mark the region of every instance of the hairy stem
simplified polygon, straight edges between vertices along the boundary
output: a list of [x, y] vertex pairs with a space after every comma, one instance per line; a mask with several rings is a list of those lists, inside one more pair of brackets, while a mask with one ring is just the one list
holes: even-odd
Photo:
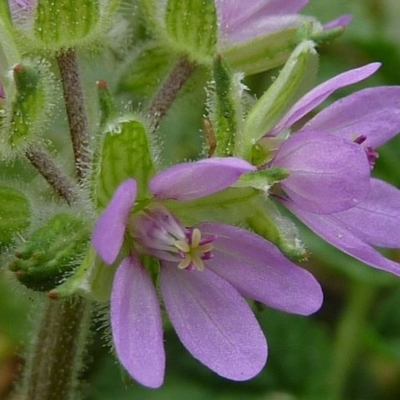
[[147, 116], [151, 119], [154, 129], [156, 130], [166, 113], [177, 96], [182, 87], [195, 70], [196, 65], [185, 57], [183, 57], [178, 62], [156, 95], [147, 111]]
[[26, 399], [33, 400], [78, 400], [77, 390], [78, 382], [78, 374], [81, 368], [81, 357], [90, 323], [90, 305], [87, 300], [80, 298], [58, 300], [60, 301], [47, 300], [36, 334], [36, 339], [33, 345], [33, 350], [27, 364], [27, 371], [24, 382]]
[[330, 400], [340, 400], [346, 398], [345, 393], [346, 385], [355, 360], [362, 346], [361, 335], [370, 307], [376, 295], [376, 288], [369, 284], [362, 282], [353, 282], [351, 287], [347, 304], [338, 327], [335, 346], [333, 365], [330, 382], [331, 382]]
[[[24, 383], [24, 394], [26, 399], [33, 400], [75, 400], [79, 398], [78, 391], [78, 377], [82, 364], [82, 359], [89, 330], [91, 305], [89, 301], [83, 298], [76, 297], [67, 299], [53, 300], [47, 300], [39, 322], [31, 352], [27, 362]], [[88, 149], [89, 145], [88, 122], [79, 75], [79, 70], [75, 52], [71, 49], [57, 57], [64, 91], [64, 95], [74, 152], [77, 177], [81, 183], [88, 171], [90, 159]], [[45, 165], [37, 159], [44, 160], [38, 154], [29, 150], [26, 156], [40, 166]], [[61, 191], [57, 190], [69, 203], [72, 192], [68, 186]], [[51, 172], [54, 166], [46, 163], [44, 175], [51, 175], [55, 179]]]
[[65, 199], [69, 205], [73, 204], [78, 198], [78, 187], [54, 162], [46, 150], [38, 146], [31, 146], [25, 153], [26, 157], [31, 163], [46, 180], [59, 196]]
[[76, 54], [74, 49], [70, 49], [65, 52], [58, 55], [57, 59], [63, 86], [64, 96], [74, 154], [76, 169], [78, 180], [81, 180], [85, 176], [90, 164], [89, 143], [89, 127], [84, 100], [83, 91], [80, 78], [79, 67]]

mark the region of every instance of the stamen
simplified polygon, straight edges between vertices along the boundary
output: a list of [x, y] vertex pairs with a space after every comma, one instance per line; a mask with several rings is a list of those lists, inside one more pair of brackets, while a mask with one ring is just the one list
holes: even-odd
[[197, 227], [192, 230], [189, 228], [186, 234], [186, 240], [176, 240], [173, 245], [179, 250], [179, 254], [182, 260], [178, 264], [178, 269], [183, 269], [203, 271], [205, 267], [204, 261], [212, 259], [212, 251], [214, 247], [213, 243], [217, 236], [213, 236], [202, 239], [201, 232]]

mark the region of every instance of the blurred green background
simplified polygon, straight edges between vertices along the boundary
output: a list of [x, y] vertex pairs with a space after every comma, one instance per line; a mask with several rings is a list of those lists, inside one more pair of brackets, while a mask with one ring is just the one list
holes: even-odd
[[[259, 376], [249, 382], [237, 383], [220, 378], [193, 359], [178, 341], [172, 329], [167, 329], [165, 336], [167, 359], [166, 383], [157, 391], [144, 388], [132, 382], [121, 369], [105, 344], [103, 323], [94, 321], [93, 336], [87, 356], [87, 367], [83, 372], [82, 387], [86, 400], [157, 400], [182, 399], [199, 400], [204, 399], [227, 400], [233, 399], [276, 400], [394, 400], [400, 399], [400, 279], [367, 267], [338, 252], [302, 227], [302, 238], [313, 255], [309, 263], [302, 265], [314, 273], [324, 287], [325, 299], [322, 309], [313, 316], [307, 318], [289, 315], [268, 309], [258, 310], [256, 314], [268, 339], [270, 351], [268, 364]], [[318, 81], [321, 82], [341, 72], [376, 60], [384, 63], [379, 72], [365, 82], [340, 91], [330, 98], [329, 102], [365, 86], [400, 84], [400, 0], [311, 0], [303, 13], [313, 15], [325, 22], [347, 13], [352, 14], [353, 19], [344, 35], [335, 41], [320, 48], [321, 64]], [[23, 364], [23, 346], [29, 339], [29, 327], [36, 315], [29, 311], [34, 300], [26, 297], [10, 280], [4, 271], [0, 271], [0, 399], [17, 400], [19, 395], [12, 393], [13, 381]], [[161, 129], [166, 165], [179, 161], [196, 158], [202, 146], [202, 139], [199, 133], [202, 109], [196, 105], [204, 101], [204, 93], [187, 90], [186, 96], [179, 100], [163, 123]], [[374, 173], [400, 188], [400, 136], [380, 149], [380, 155]], [[246, 84], [260, 92], [266, 88], [276, 72], [250, 77]], [[400, 251], [389, 254], [400, 262]], [[129, 100], [129, 93], [122, 89], [121, 96]]]

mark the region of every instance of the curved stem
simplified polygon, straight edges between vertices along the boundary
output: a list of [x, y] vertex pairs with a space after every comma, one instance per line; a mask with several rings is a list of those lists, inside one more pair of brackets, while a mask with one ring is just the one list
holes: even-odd
[[78, 187], [54, 162], [46, 151], [42, 148], [38, 146], [31, 146], [26, 152], [25, 154], [27, 158], [31, 163], [46, 180], [59, 196], [65, 199], [69, 205], [75, 202], [78, 198]]
[[77, 175], [79, 182], [85, 176], [90, 164], [89, 139], [89, 127], [80, 76], [79, 67], [75, 50], [70, 49], [58, 55], [57, 60], [63, 85], [64, 97], [75, 159]]
[[186, 57], [182, 57], [178, 62], [154, 98], [147, 111], [147, 116], [151, 119], [154, 130], [156, 130], [164, 116], [177, 96], [182, 87], [192, 74], [196, 68], [196, 64], [190, 61]]

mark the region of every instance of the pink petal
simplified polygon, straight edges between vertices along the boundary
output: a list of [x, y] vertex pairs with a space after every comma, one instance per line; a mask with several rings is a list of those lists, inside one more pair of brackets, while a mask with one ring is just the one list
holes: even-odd
[[248, 1], [238, 0], [216, 0], [216, 6], [218, 15], [220, 34], [225, 35], [236, 33], [237, 36], [244, 30], [249, 28], [256, 23], [266, 18], [272, 17], [276, 17], [281, 15], [297, 13], [300, 10], [307, 4], [308, 0], [252, 0]]
[[319, 113], [304, 126], [302, 129], [319, 130], [352, 140], [362, 135], [367, 138], [363, 145], [377, 148], [400, 132], [400, 86], [387, 86], [370, 88], [356, 92], [334, 103]]
[[278, 124], [267, 134], [275, 136], [285, 129], [290, 127], [308, 113], [319, 105], [336, 90], [361, 81], [365, 79], [374, 73], [380, 67], [381, 63], [372, 63], [365, 66], [348, 71], [337, 76], [319, 85], [309, 92], [298, 101]]
[[230, 284], [207, 268], [204, 272], [184, 270], [179, 270], [175, 264], [165, 263], [161, 269], [161, 288], [166, 308], [172, 323], [181, 341], [191, 354], [209, 368], [218, 374], [229, 379], [240, 381], [250, 379], [259, 373], [265, 364], [267, 356], [267, 345], [263, 334], [251, 310], [246, 302]]
[[306, 225], [318, 235], [322, 237], [326, 241], [345, 253], [375, 268], [390, 272], [396, 275], [400, 276], [400, 264], [386, 258], [365, 242], [340, 221], [334, 218], [334, 215], [325, 215], [313, 214], [300, 209], [293, 202], [285, 201], [284, 204]]
[[184, 163], [173, 166], [157, 174], [150, 182], [150, 190], [154, 195], [160, 199], [191, 200], [206, 196], [220, 191], [227, 188], [236, 182], [244, 172], [255, 171], [255, 167], [243, 160], [231, 156], [226, 158], [211, 158], [191, 163]]
[[324, 30], [328, 30], [336, 28], [343, 28], [347, 26], [351, 21], [352, 20], [352, 16], [349, 14], [344, 14], [337, 18], [328, 22], [329, 23], [324, 24], [323, 27]]
[[333, 214], [332, 217], [339, 221], [361, 239], [372, 245], [385, 247], [400, 248], [400, 191], [396, 188], [381, 180], [371, 179], [371, 192], [367, 199], [360, 203], [355, 207], [346, 211]]
[[370, 189], [370, 166], [364, 149], [354, 142], [327, 134], [316, 132], [305, 131], [294, 134], [282, 144], [273, 161], [272, 166], [286, 168], [291, 175], [281, 182], [281, 186], [289, 197], [294, 202], [303, 209], [311, 212], [325, 214], [345, 210], [354, 206], [367, 197]]
[[135, 179], [128, 179], [119, 186], [109, 204], [100, 216], [93, 231], [92, 240], [92, 244], [105, 263], [112, 264], [116, 259], [122, 245], [127, 220], [136, 198], [137, 188]]
[[165, 362], [165, 356], [163, 342], [163, 334], [161, 314], [157, 297], [153, 284], [136, 256], [132, 256], [125, 259], [117, 270], [113, 285], [111, 301], [111, 323], [113, 339], [117, 355], [122, 364], [132, 377], [143, 385], [153, 388], [161, 387], [164, 378]]
[[242, 295], [261, 302], [269, 306], [284, 311], [304, 315], [308, 315], [318, 310], [322, 303], [323, 297], [320, 285], [309, 272], [297, 266], [283, 256], [275, 246], [258, 235], [243, 229], [231, 226], [214, 223], [203, 223], [196, 226], [204, 233], [218, 236], [214, 244], [215, 248], [212, 259], [206, 262], [206, 267], [211, 269], [234, 286]]

